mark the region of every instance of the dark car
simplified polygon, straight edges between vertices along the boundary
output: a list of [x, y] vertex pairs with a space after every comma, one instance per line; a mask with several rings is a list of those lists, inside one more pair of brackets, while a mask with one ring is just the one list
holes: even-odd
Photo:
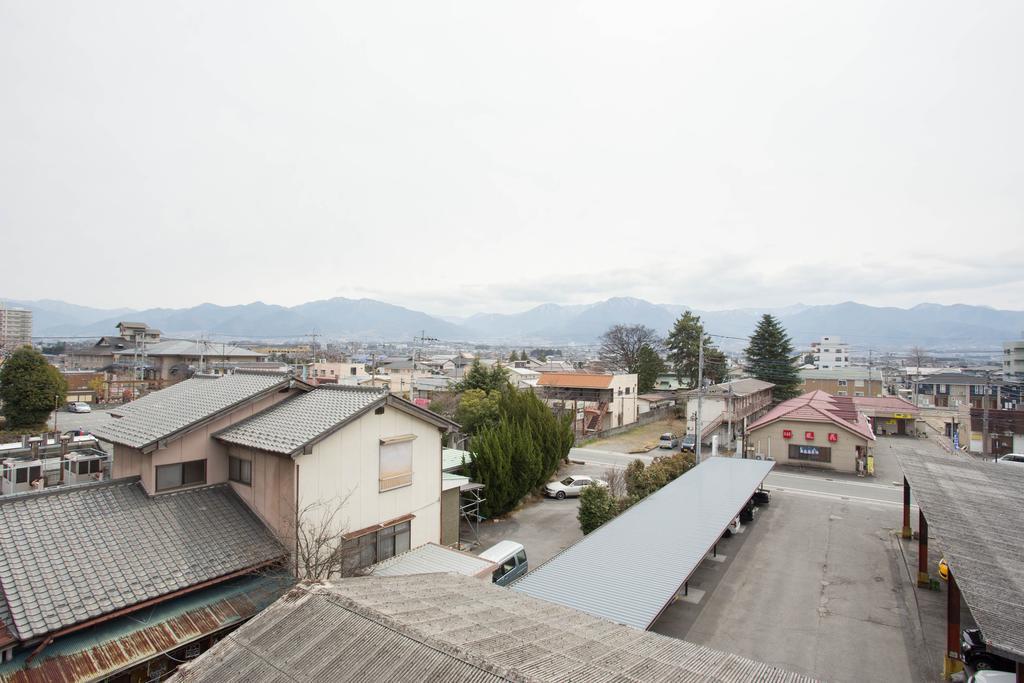
[[694, 434], [687, 434], [681, 439], [680, 446], [682, 452], [687, 452], [695, 453], [696, 444], [696, 440]]
[[963, 630], [961, 636], [961, 653], [962, 659], [967, 666], [975, 670], [1015, 671], [1015, 663], [1010, 660], [989, 651], [980, 629], [972, 628]]

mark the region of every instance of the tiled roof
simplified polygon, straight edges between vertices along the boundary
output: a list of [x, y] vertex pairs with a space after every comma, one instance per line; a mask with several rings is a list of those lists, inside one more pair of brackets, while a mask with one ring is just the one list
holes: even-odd
[[5, 497], [0, 503], [0, 587], [11, 617], [7, 627], [23, 642], [84, 621], [282, 557], [286, 551], [226, 483], [149, 497], [136, 478]]
[[914, 404], [904, 399], [897, 397], [858, 397], [854, 396], [852, 400], [855, 406], [860, 410], [867, 413], [886, 412], [905, 413], [917, 416], [921, 411]]
[[[247, 348], [213, 342], [200, 342], [184, 340], [169, 340], [159, 342], [147, 343], [144, 348], [145, 354], [151, 356], [180, 356], [197, 357], [201, 355], [207, 358], [226, 357], [264, 357], [268, 354], [257, 352]], [[135, 350], [127, 350], [127, 355], [132, 355]]]
[[287, 384], [290, 378], [286, 374], [254, 371], [214, 377], [194, 377], [111, 410], [111, 414], [118, 418], [93, 428], [94, 434], [103, 440], [136, 448], [142, 448], [196, 423], [214, 416], [236, 405]]
[[876, 439], [866, 419], [861, 415], [850, 397], [833, 396], [823, 391], [813, 391], [788, 400], [781, 403], [747, 427], [748, 432], [779, 420], [787, 420], [831, 423], [844, 429], [870, 440]]
[[277, 453], [292, 454], [314, 439], [329, 432], [348, 420], [360, 414], [369, 407], [386, 399], [388, 393], [386, 389], [352, 387], [339, 385], [323, 385], [311, 391], [284, 401], [215, 434], [216, 438], [225, 442]]
[[848, 366], [850, 367], [819, 369], [804, 369], [799, 371], [800, 378], [805, 381], [810, 380], [865, 380], [872, 379], [880, 382], [882, 378], [881, 371], [859, 366]]
[[538, 386], [562, 387], [571, 388], [609, 389], [614, 375], [607, 374], [567, 373], [547, 372], [540, 375]]
[[773, 666], [665, 636], [617, 624], [466, 576], [436, 573], [413, 576], [350, 578], [317, 585], [300, 585], [195, 660], [179, 669], [172, 681], [262, 682], [267, 681], [359, 681], [382, 680], [397, 682], [442, 681], [714, 681], [722, 683], [754, 681], [793, 682], [812, 680]]

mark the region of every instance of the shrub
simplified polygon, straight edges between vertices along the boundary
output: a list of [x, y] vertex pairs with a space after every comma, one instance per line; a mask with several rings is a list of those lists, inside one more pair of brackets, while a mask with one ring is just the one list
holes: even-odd
[[618, 502], [605, 487], [597, 486], [589, 486], [584, 488], [580, 496], [580, 504], [577, 516], [583, 533], [588, 534], [619, 514], [620, 508]]

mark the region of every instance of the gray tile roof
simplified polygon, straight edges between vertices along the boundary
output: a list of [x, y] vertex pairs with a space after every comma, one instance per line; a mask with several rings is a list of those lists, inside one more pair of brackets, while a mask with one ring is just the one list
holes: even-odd
[[[268, 355], [247, 348], [207, 341], [200, 342], [185, 340], [168, 340], [164, 341], [147, 343], [144, 348], [146, 355], [155, 356], [174, 356], [197, 357], [202, 356], [208, 359], [223, 357], [241, 357], [262, 358]], [[134, 354], [134, 350], [127, 350], [128, 355]]]
[[136, 477], [106, 483], [69, 487], [7, 497], [0, 501], [0, 587], [10, 615], [9, 629], [23, 642], [126, 607], [282, 557], [286, 551], [227, 485], [209, 486], [149, 497]]
[[335, 681], [675, 681], [753, 681], [795, 682], [812, 680], [769, 665], [665, 636], [627, 627], [495, 586], [491, 582], [454, 574], [427, 574], [414, 576], [350, 578], [319, 585], [300, 585], [193, 662], [179, 669], [173, 681], [259, 682], [328, 680]]
[[319, 387], [307, 393], [293, 397], [217, 433], [216, 438], [225, 442], [276, 453], [291, 454], [318, 437], [330, 432], [348, 420], [358, 415], [371, 406], [386, 399], [388, 393], [386, 389], [327, 385]]
[[94, 428], [94, 432], [100, 439], [137, 448], [141, 448], [173, 434], [189, 426], [214, 416], [238, 404], [272, 390], [279, 385], [285, 385], [290, 379], [285, 373], [261, 372], [251, 371], [216, 377], [195, 377], [181, 382], [109, 411], [117, 418]]

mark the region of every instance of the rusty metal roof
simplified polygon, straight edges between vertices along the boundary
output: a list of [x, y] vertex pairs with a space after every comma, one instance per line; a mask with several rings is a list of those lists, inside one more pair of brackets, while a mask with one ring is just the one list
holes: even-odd
[[0, 683], [69, 683], [101, 679], [248, 619], [273, 602], [293, 584], [287, 574], [280, 573], [242, 578], [163, 603], [147, 613], [144, 618], [125, 616], [72, 635], [56, 639], [30, 666], [25, 663], [32, 649], [24, 650], [10, 662], [0, 665]]

